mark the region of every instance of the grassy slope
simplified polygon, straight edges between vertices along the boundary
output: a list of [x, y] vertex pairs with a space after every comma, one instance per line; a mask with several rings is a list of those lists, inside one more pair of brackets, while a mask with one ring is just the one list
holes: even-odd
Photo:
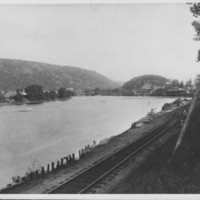
[[[190, 125], [184, 137], [183, 142], [180, 148], [174, 157], [172, 157], [172, 152], [176, 142], [177, 136], [173, 138], [167, 143], [148, 158], [147, 162], [144, 163], [138, 171], [137, 174], [134, 174], [121, 184], [116, 189], [113, 193], [194, 193], [200, 193], [200, 128], [200, 106], [197, 107], [192, 117]], [[176, 128], [179, 133], [181, 128]]]

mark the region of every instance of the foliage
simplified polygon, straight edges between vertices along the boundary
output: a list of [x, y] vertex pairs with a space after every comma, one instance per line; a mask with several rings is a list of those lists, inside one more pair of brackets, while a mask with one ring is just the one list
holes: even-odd
[[192, 6], [190, 7], [190, 11], [194, 14], [192, 15], [197, 18], [199, 15], [200, 17], [200, 3], [196, 3], [192, 4]]
[[43, 88], [42, 86], [38, 85], [31, 85], [25, 88], [25, 92], [27, 93], [27, 99], [31, 101], [35, 101], [42, 100], [44, 99]]
[[45, 91], [43, 95], [44, 99], [44, 100], [49, 101], [50, 99], [50, 95], [48, 91]]
[[173, 80], [169, 83], [165, 85], [165, 88], [168, 89], [176, 87], [180, 88], [184, 88], [184, 84], [183, 81], [178, 82], [180, 81], [176, 79], [175, 79]]
[[60, 99], [65, 98], [69, 98], [70, 96], [70, 92], [68, 91], [64, 88], [60, 88], [58, 91], [58, 98]]
[[11, 178], [13, 183], [16, 184], [21, 182], [21, 177], [19, 176], [14, 176], [12, 177]]
[[16, 95], [12, 97], [15, 101], [16, 102], [22, 102], [23, 100], [23, 96], [19, 93], [16, 94]]
[[181, 88], [184, 88], [184, 82], [182, 80], [179, 84], [180, 89]]
[[4, 102], [5, 100], [5, 99], [4, 95], [0, 92], [0, 102]]
[[49, 96], [51, 100], [55, 100], [57, 97], [57, 95], [55, 91], [53, 90], [52, 89], [49, 93]]
[[142, 89], [142, 87], [146, 84], [152, 85], [152, 87], [157, 86], [155, 87], [160, 87], [165, 85], [165, 83], [169, 80], [164, 77], [156, 75], [145, 75], [143, 76], [135, 77], [129, 81], [124, 84], [123, 87], [125, 89], [131, 90]]
[[195, 79], [194, 81], [194, 85], [197, 86], [200, 82], [200, 74], [198, 74]]
[[100, 88], [96, 87], [94, 90], [94, 94], [97, 95], [101, 94], [100, 93]]
[[[42, 173], [40, 164], [39, 163], [36, 159], [34, 159], [31, 168], [30, 166], [24, 176], [15, 176], [11, 177], [12, 181], [12, 184], [16, 184], [20, 183], [24, 181], [27, 181], [38, 176], [38, 174], [41, 174]], [[9, 185], [10, 187], [10, 184]]]
[[[196, 18], [200, 17], [200, 3], [193, 3], [191, 7], [190, 6], [190, 10], [195, 18]], [[192, 26], [193, 26], [196, 32], [196, 34], [194, 40], [200, 40], [200, 20], [199, 19], [192, 22]]]

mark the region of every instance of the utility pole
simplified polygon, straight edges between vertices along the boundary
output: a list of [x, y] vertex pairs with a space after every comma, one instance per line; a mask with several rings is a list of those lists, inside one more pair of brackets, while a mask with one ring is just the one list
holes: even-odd
[[[200, 92], [200, 80], [199, 76], [197, 76], [196, 91], [192, 100], [187, 116], [180, 134], [176, 144], [175, 148], [173, 152], [174, 155], [176, 151], [180, 145], [182, 141], [183, 137], [185, 133], [191, 117], [193, 111], [198, 100], [198, 99]], [[200, 3], [190, 3], [187, 5], [191, 5], [190, 10], [194, 17], [196, 18], [200, 17]], [[198, 18], [198, 21], [193, 21], [192, 25], [195, 29], [196, 34], [194, 40], [199, 41], [200, 41], [200, 21]], [[200, 62], [200, 50], [198, 50], [197, 62]]]
[[191, 103], [189, 110], [187, 114], [187, 116], [182, 129], [176, 144], [175, 148], [173, 152], [173, 156], [180, 145], [182, 141], [183, 137], [185, 133], [191, 117], [192, 115], [192, 113], [198, 100], [199, 95], [200, 91], [200, 89], [199, 82], [198, 82], [196, 87], [196, 91]]

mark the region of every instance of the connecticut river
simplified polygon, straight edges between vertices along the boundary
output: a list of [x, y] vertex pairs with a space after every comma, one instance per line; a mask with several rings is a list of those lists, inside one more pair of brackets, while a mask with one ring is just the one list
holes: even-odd
[[[67, 101], [58, 101], [35, 105], [14, 106], [14, 105], [0, 107], [0, 188], [11, 182], [11, 177], [18, 175], [22, 176], [29, 169], [39, 166], [46, 166], [46, 164], [59, 159], [72, 153], [76, 153], [82, 148], [89, 144], [92, 144], [94, 139], [98, 143], [104, 139], [119, 134], [130, 127], [131, 123], [143, 117], [149, 112], [151, 108], [156, 108], [156, 112], [160, 110], [164, 103], [174, 101], [174, 98], [139, 97], [114, 97], [97, 96], [93, 97], [74, 97]], [[21, 112], [26, 110], [29, 112]]]

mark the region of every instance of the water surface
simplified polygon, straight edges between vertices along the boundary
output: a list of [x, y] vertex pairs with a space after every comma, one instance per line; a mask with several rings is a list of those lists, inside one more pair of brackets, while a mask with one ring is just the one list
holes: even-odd
[[[158, 112], [165, 102], [173, 102], [173, 98], [139, 97], [116, 97], [96, 96], [94, 97], [74, 97], [67, 101], [58, 101], [35, 105], [11, 106], [4, 106], [0, 107], [0, 188], [11, 182], [11, 176], [18, 175], [23, 175], [28, 169], [42, 165], [46, 166], [46, 164], [61, 158], [72, 153], [76, 153], [82, 148], [88, 144], [92, 144], [94, 139], [97, 143], [103, 139], [120, 133], [129, 128], [131, 123], [145, 116], [151, 108], [157, 108]], [[32, 107], [32, 111], [28, 112], [21, 112], [21, 110]]]

